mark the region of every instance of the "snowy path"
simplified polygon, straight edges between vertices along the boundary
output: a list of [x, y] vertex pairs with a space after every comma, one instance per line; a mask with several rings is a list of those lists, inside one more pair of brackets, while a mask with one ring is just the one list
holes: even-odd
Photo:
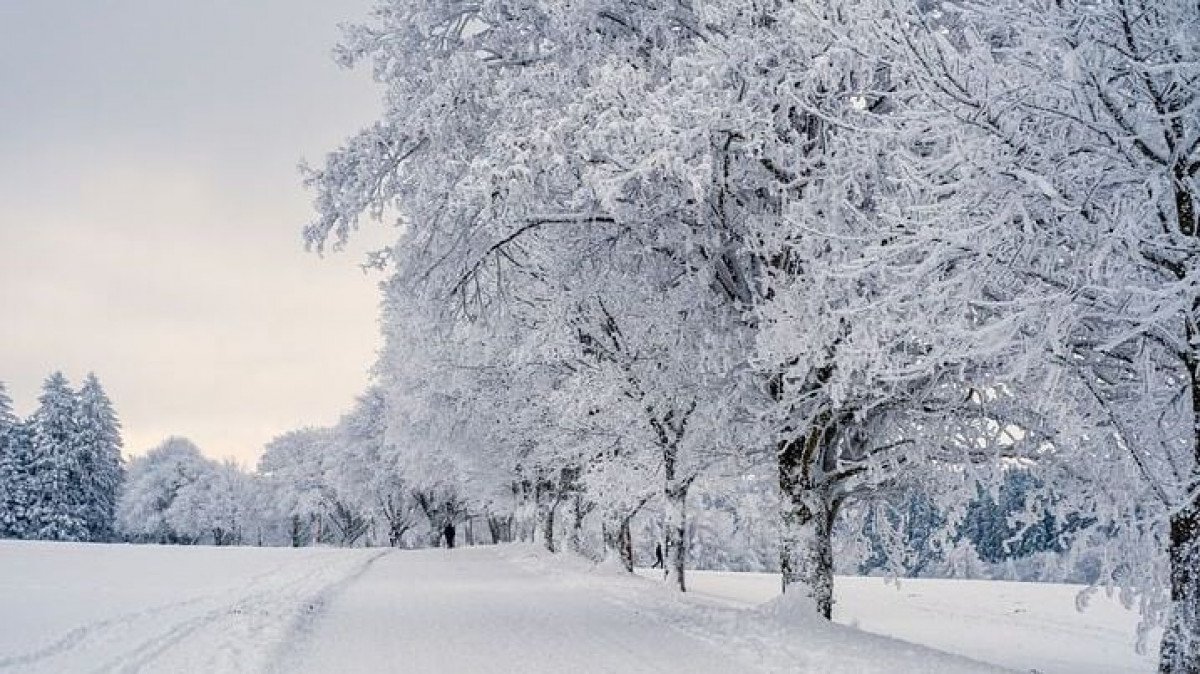
[[865, 634], [845, 627], [817, 623], [787, 624], [763, 612], [733, 609], [700, 599], [680, 597], [647, 579], [597, 572], [580, 560], [549, 556], [526, 546], [505, 546], [453, 550], [399, 551], [377, 560], [370, 569], [334, 598], [294, 640], [300, 645], [275, 668], [281, 672], [495, 672], [588, 674], [594, 672], [716, 674], [766, 672], [857, 673], [944, 672], [958, 674], [1000, 671], [992, 667], [910, 644]]
[[[668, 590], [661, 581], [600, 569], [575, 556], [550, 554], [532, 546], [516, 545], [444, 551], [236, 548], [66, 544], [0, 541], [0, 672], [372, 672], [565, 674], [671, 672], [788, 672], [792, 674], [996, 674], [996, 667], [926, 647], [799, 615], [768, 601], [777, 591], [777, 579], [771, 575], [694, 573], [693, 592], [683, 596]], [[906, 583], [902, 592], [872, 579], [841, 579], [839, 617], [882, 633], [898, 635], [1029, 672], [1031, 666], [1046, 674], [1151, 671], [1153, 661], [1129, 657], [1128, 615], [1111, 606], [1098, 614], [1073, 615], [1067, 586], [929, 581]]]
[[371, 569], [333, 600], [308, 637], [314, 646], [280, 669], [305, 672], [380, 672], [387, 671], [479, 673], [508, 672], [621, 672], [627, 674], [680, 672], [724, 674], [746, 670], [746, 664], [731, 659], [711, 645], [605, 600], [603, 596], [566, 579], [543, 575], [505, 560], [491, 548], [400, 552], [378, 560]]

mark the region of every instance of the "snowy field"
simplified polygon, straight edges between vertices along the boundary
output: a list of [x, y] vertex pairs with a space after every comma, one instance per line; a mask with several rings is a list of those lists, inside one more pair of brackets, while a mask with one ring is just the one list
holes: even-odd
[[[0, 542], [0, 671], [297, 672], [626, 672], [904, 672], [961, 673], [1002, 671], [979, 661], [1046, 673], [1151, 672], [1154, 659], [1132, 653], [1134, 616], [1100, 596], [1086, 613], [1075, 613], [1073, 587], [966, 581], [905, 581], [898, 589], [875, 579], [840, 579], [838, 620], [872, 632], [908, 639], [910, 643], [788, 615], [775, 608], [776, 578], [765, 574], [695, 573], [692, 594], [682, 598], [645, 579], [598, 571], [581, 560], [551, 556], [527, 546], [388, 552], [377, 550], [174, 547]], [[918, 643], [968, 656], [971, 660], [913, 644]]]
[[0, 545], [0, 671], [43, 672], [143, 671], [164, 672], [254, 672], [269, 667], [296, 624], [341, 582], [362, 570], [380, 551], [374, 550], [130, 546], [2, 541]]
[[[1045, 674], [1135, 674], [1155, 671], [1158, 630], [1147, 640], [1148, 654], [1135, 653], [1137, 615], [1100, 591], [1090, 597], [1084, 612], [1075, 609], [1081, 586], [993, 581], [909, 579], [890, 584], [880, 578], [838, 577], [836, 588], [835, 620], [874, 633], [891, 636], [1021, 671], [1036, 671]], [[749, 573], [690, 572], [691, 592], [733, 606], [750, 607], [773, 599], [780, 592], [778, 575]], [[640, 569], [644, 576], [656, 573]]]

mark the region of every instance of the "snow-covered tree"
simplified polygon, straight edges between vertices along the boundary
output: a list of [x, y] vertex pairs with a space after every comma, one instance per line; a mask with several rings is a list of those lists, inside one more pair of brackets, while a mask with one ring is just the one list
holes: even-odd
[[6, 385], [0, 381], [0, 433], [7, 433], [16, 426], [19, 421], [12, 408], [12, 401], [7, 391]]
[[144, 455], [136, 457], [130, 462], [117, 504], [117, 523], [122, 534], [135, 540], [162, 543], [195, 543], [195, 532], [185, 533], [174, 528], [170, 515], [172, 507], [184, 487], [193, 484], [203, 475], [211, 471], [211, 462], [203, 456], [195, 444], [183, 437], [170, 437]]
[[1182, 0], [1106, 0], [1050, 3], [946, 3], [937, 17], [898, 16], [888, 31], [909, 56], [901, 61], [947, 122], [964, 131], [955, 141], [958, 181], [953, 187], [978, 205], [963, 216], [971, 231], [988, 232], [962, 248], [961, 268], [989, 269], [1021, 291], [987, 299], [1037, 329], [1026, 333], [1044, 343], [1030, 352], [1048, 366], [1028, 384], [1028, 399], [1046, 419], [1047, 440], [1060, 462], [1045, 461], [1047, 486], [1112, 534], [1106, 582], [1143, 590], [1141, 606], [1152, 623], [1170, 613], [1160, 666], [1163, 672], [1200, 672], [1200, 576], [1195, 575], [1200, 526], [1197, 393], [1196, 312], [1197, 197], [1200, 193], [1200, 117], [1196, 116], [1200, 7]]
[[200, 472], [190, 481], [180, 486], [163, 519], [177, 537], [197, 542], [210, 542], [216, 546], [241, 544], [247, 532], [247, 525], [254, 523], [254, 503], [251, 478], [235, 463], [230, 461], [219, 463], [208, 461], [203, 463]]
[[124, 474], [119, 425], [111, 403], [95, 374], [89, 374], [79, 392], [78, 431], [77, 439], [82, 465], [82, 501], [86, 509], [85, 517], [89, 540], [98, 541], [112, 540], [115, 529], [115, 514], [117, 497]]
[[28, 536], [39, 539], [77, 541], [88, 540], [86, 505], [84, 501], [83, 485], [85, 466], [79, 435], [78, 400], [64, 376], [56, 371], [45, 380], [37, 409], [30, 420], [32, 455], [30, 473], [33, 483], [29, 513]]
[[13, 414], [11, 403], [3, 384], [0, 382], [0, 537], [22, 538], [29, 535], [29, 509], [32, 503], [32, 446], [27, 427]]
[[[702, 374], [727, 383], [729, 374], [695, 366], [654, 373], [654, 358], [689, 337], [701, 342], [713, 333], [690, 334], [683, 321], [658, 334], [646, 320], [651, 304], [638, 316], [610, 315], [639, 307], [620, 298], [631, 287], [651, 294], [673, 288], [682, 308], [692, 301], [685, 289], [710, 282], [708, 275], [688, 267], [688, 240], [703, 230], [692, 220], [709, 209], [692, 187], [709, 180], [704, 162], [675, 174], [683, 163], [646, 163], [618, 179], [603, 174], [648, 153], [634, 136], [618, 138], [646, 118], [626, 103], [597, 127], [595, 118], [626, 90], [655, 85], [654, 76], [667, 74], [667, 60], [654, 50], [642, 51], [638, 35], [652, 35], [655, 46], [685, 50], [693, 40], [678, 29], [704, 25], [695, 17], [645, 11], [633, 2], [614, 7], [587, 4], [568, 9], [549, 4], [513, 14], [497, 7], [386, 4], [378, 14], [379, 26], [353, 31], [343, 53], [348, 62], [370, 57], [389, 68], [387, 121], [364, 132], [309, 178], [318, 189], [319, 217], [307, 234], [316, 246], [343, 240], [363, 213], [399, 207], [405, 220], [419, 223], [391, 253], [398, 264], [396, 291], [443, 298], [447, 305], [434, 320], [503, 322], [544, 336], [525, 341], [526, 348], [559, 350], [550, 358], [528, 358], [527, 366], [565, 372], [590, 359], [590, 368], [619, 372], [598, 374], [649, 404], [632, 404], [642, 433], [661, 450], [665, 491], [680, 505], [695, 471], [676, 462], [677, 450], [696, 406], [680, 374]], [[584, 466], [521, 460], [534, 495]], [[617, 359], [595, 357], [613, 319], [640, 343]], [[706, 130], [684, 130], [686, 150], [710, 146]], [[604, 132], [624, 145], [599, 150], [617, 154], [608, 160], [590, 151]], [[512, 457], [541, 444], [528, 437], [509, 446]], [[622, 64], [622, 57], [648, 64], [651, 74], [644, 75]], [[703, 325], [706, 313], [693, 305], [690, 325]], [[417, 153], [437, 155], [437, 162], [404, 161]], [[557, 496], [544, 509], [551, 533]], [[661, 264], [660, 278], [647, 286], [645, 275]], [[642, 363], [646, 372], [631, 378], [631, 363]], [[526, 365], [510, 362], [490, 366], [513, 369]], [[683, 315], [658, 308], [657, 317]], [[566, 145], [578, 148], [566, 156], [558, 150]], [[587, 292], [601, 278], [597, 294]], [[468, 105], [461, 92], [471, 91]]]
[[352, 410], [342, 417], [334, 430], [336, 450], [326, 456], [331, 483], [339, 501], [348, 516], [341, 518], [349, 534], [366, 523], [372, 523], [378, 527], [389, 545], [398, 546], [404, 544], [408, 533], [417, 525], [417, 514], [410, 487], [401, 471], [396, 451], [386, 443], [388, 415], [385, 397], [380, 389], [372, 388], [357, 400]]
[[[1110, 572], [1146, 580], [1148, 617], [1174, 606], [1162, 667], [1183, 672], [1196, 657], [1200, 586], [1194, 573], [1197, 466], [1194, 254], [1200, 145], [1195, 121], [1197, 7], [1182, 0], [1112, 0], [1047, 3], [811, 0], [793, 3], [528, 2], [524, 4], [382, 1], [372, 25], [352, 28], [340, 53], [346, 64], [370, 60], [386, 93], [384, 116], [308, 173], [318, 215], [305, 234], [317, 249], [340, 246], [365, 217], [396, 220], [399, 242], [373, 259], [393, 272], [385, 291], [385, 350], [377, 367], [389, 417], [386, 434], [405, 476], [469, 501], [509, 488], [552, 548], [556, 510], [568, 495], [598, 511], [609, 547], [628, 550], [629, 518], [657, 495], [668, 505], [675, 575], [682, 586], [686, 493], [708, 462], [737, 454], [773, 455], [781, 500], [780, 564], [786, 593], [831, 614], [835, 525], [842, 508], [885, 502], [903, 485], [933, 480], [943, 529], [954, 527], [981, 478], [999, 480], [1018, 458], [1063, 500], [1026, 500], [1089, 514], [1123, 546]], [[1164, 559], [1174, 575], [1154, 588]]]
[[272, 494], [271, 501], [276, 515], [290, 522], [290, 537], [294, 546], [320, 542], [331, 535], [324, 521], [333, 505], [332, 487], [326, 474], [324, 455], [333, 449], [332, 433], [329, 429], [305, 428], [280, 435], [267, 444], [258, 464], [258, 471], [263, 479], [263, 487]]

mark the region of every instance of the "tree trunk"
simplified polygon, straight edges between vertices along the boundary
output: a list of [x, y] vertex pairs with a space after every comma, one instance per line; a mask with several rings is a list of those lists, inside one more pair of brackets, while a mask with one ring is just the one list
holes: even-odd
[[[533, 490], [533, 500], [531, 518], [529, 523], [530, 533], [529, 538], [531, 542], [547, 545], [545, 537], [545, 527], [546, 521], [550, 516], [546, 501], [545, 489], [540, 479], [535, 482]], [[549, 546], [554, 545], [551, 540]]]
[[832, 523], [834, 514], [827, 494], [815, 486], [811, 474], [812, 457], [816, 456], [817, 450], [825, 441], [826, 431], [822, 429], [823, 424], [816, 424], [817, 430], [812, 431], [803, 439], [784, 443], [779, 454], [779, 479], [781, 494], [781, 532], [780, 565], [783, 591], [785, 595], [797, 595], [803, 600], [811, 603], [814, 613], [831, 620], [833, 601]]
[[630, 525], [631, 515], [626, 516], [618, 513], [607, 513], [602, 528], [602, 533], [604, 544], [604, 562], [617, 562], [628, 572], [633, 572], [632, 542]]
[[542, 518], [542, 536], [544, 545], [547, 551], [553, 553], [557, 552], [554, 535], [555, 521], [556, 513], [559, 502], [559, 498], [554, 498], [546, 505], [544, 514]]
[[580, 555], [584, 554], [583, 545], [583, 525], [587, 510], [584, 505], [584, 500], [581, 493], [576, 493], [574, 497], [572, 510], [573, 518], [571, 531], [569, 535], [569, 546], [572, 551]]
[[621, 558], [625, 568], [628, 572], [632, 573], [634, 568], [634, 561], [631, 528], [632, 513], [628, 518], [624, 519], [621, 524], [619, 530], [619, 537]]
[[685, 435], [689, 420], [696, 406], [694, 401], [682, 415], [673, 410], [661, 418], [656, 418], [651, 413], [651, 424], [656, 432], [664, 470], [663, 494], [665, 503], [665, 519], [664, 544], [667, 557], [663, 564], [667, 582], [681, 592], [686, 591], [685, 573], [687, 552], [686, 537], [686, 497], [694, 476], [684, 477], [679, 475], [679, 459], [680, 445]]
[[[1171, 589], [1171, 610], [1160, 647], [1159, 674], [1200, 674], [1200, 494], [1193, 492], [1186, 497], [1192, 499], [1170, 518], [1170, 534], [1168, 552]], [[1200, 355], [1193, 350], [1185, 361], [1191, 376], [1191, 401], [1194, 430], [1192, 485], [1200, 484]], [[1190, 326], [1188, 332], [1189, 342], [1194, 344], [1197, 337]]]
[[407, 520], [400, 515], [396, 515], [388, 520], [388, 531], [389, 545], [392, 547], [398, 547], [402, 544], [403, 537], [406, 532], [411, 526]]
[[686, 530], [686, 499], [690, 484], [689, 481], [669, 480], [664, 491], [666, 511], [666, 518], [664, 536], [667, 558], [664, 563], [667, 583], [682, 592], [686, 591], [685, 574], [687, 546], [685, 542]]
[[1159, 668], [1160, 674], [1200, 674], [1200, 497], [1194, 497], [1193, 501], [1182, 511], [1174, 515], [1170, 521], [1170, 546], [1168, 551], [1170, 566], [1171, 596], [1171, 611], [1161, 645]]
[[303, 531], [301, 518], [297, 515], [293, 515], [291, 519], [291, 537], [292, 547], [302, 547], [303, 543]]
[[511, 520], [511, 516], [507, 519], [492, 515], [487, 516], [487, 524], [492, 544], [498, 544], [502, 542], [511, 542], [511, 540], [506, 534], [506, 522]]
[[516, 538], [521, 542], [534, 542], [537, 525], [536, 520], [537, 516], [538, 498], [537, 487], [524, 483], [521, 490], [518, 508], [517, 507], [515, 524], [516, 530]]

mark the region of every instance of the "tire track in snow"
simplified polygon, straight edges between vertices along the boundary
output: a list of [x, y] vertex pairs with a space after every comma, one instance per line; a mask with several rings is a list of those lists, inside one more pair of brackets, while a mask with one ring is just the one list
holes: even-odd
[[277, 645], [268, 665], [264, 671], [269, 673], [288, 672], [294, 669], [292, 665], [299, 650], [295, 645], [311, 636], [319, 622], [326, 613], [329, 603], [346, 589], [350, 585], [367, 573], [376, 562], [385, 556], [394, 553], [395, 549], [387, 549], [369, 559], [350, 575], [328, 586], [308, 602], [308, 606], [301, 609], [291, 622], [285, 636]]
[[192, 605], [204, 601], [207, 596], [202, 596], [182, 601], [165, 603], [145, 610], [130, 612], [79, 626], [71, 629], [51, 643], [27, 653], [0, 658], [0, 669], [7, 669], [22, 665], [31, 665], [43, 660], [65, 654], [98, 637], [97, 635], [113, 629], [175, 609]]
[[[183, 659], [194, 671], [260, 671], [268, 667], [270, 654], [288, 637], [290, 625], [309, 607], [332, 587], [342, 585], [360, 574], [374, 561], [388, 552], [384, 550], [363, 560], [336, 556], [320, 566], [303, 569], [298, 577], [268, 578], [266, 588], [255, 587], [253, 591], [232, 593], [216, 607], [202, 615], [187, 620], [125, 652], [97, 671], [129, 673], [138, 671], [165, 658], [170, 661], [180, 647], [199, 652]], [[170, 669], [175, 672], [184, 664], [172, 661]], [[207, 630], [213, 633], [206, 638], [201, 634]], [[257, 649], [245, 649], [250, 644], [258, 645]], [[254, 587], [254, 582], [242, 587]]]
[[[23, 665], [32, 665], [44, 660], [66, 654], [102, 637], [107, 633], [119, 628], [172, 611], [210, 600], [230, 592], [224, 591], [202, 593], [184, 600], [163, 603], [146, 609], [128, 612], [115, 616], [84, 624], [69, 630], [56, 640], [31, 652], [0, 658], [0, 670]], [[263, 579], [277, 574], [295, 561], [282, 563], [253, 576], [247, 581], [237, 587], [241, 588], [258, 583]]]
[[103, 619], [71, 629], [51, 643], [33, 651], [0, 659], [0, 670], [33, 671], [81, 670], [80, 663], [101, 659], [101, 664], [87, 664], [86, 669], [99, 672], [136, 672], [155, 664], [154, 670], [168, 671], [253, 671], [264, 669], [275, 643], [286, 636], [297, 615], [330, 588], [358, 574], [373, 561], [388, 551], [368, 556], [360, 554], [308, 554], [276, 565], [227, 588]]

